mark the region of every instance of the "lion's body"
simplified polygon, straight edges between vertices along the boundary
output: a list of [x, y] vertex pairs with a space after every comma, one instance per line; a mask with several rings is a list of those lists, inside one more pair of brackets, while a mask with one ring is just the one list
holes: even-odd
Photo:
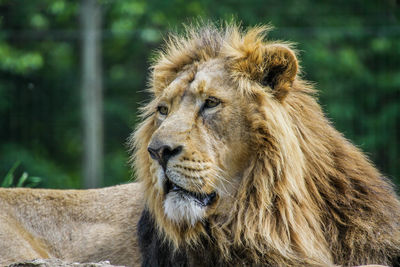
[[14, 262], [39, 258], [56, 258], [72, 262], [96, 262], [107, 260], [116, 265], [139, 266], [140, 258], [137, 240], [136, 227], [142, 208], [143, 210], [142, 191], [138, 183], [133, 183], [108, 188], [87, 190], [56, 190], [34, 189], [0, 189], [0, 266], [4, 266]]
[[395, 265], [400, 255], [400, 205], [391, 185], [373, 166], [363, 154], [332, 127], [317, 104], [312, 87], [300, 78], [295, 54], [287, 44], [264, 41], [265, 28], [256, 28], [242, 34], [235, 25], [223, 30], [208, 26], [201, 29], [190, 29], [184, 37], [172, 37], [153, 65], [153, 75], [150, 82], [150, 91], [155, 97], [144, 109], [144, 119], [133, 138], [135, 150], [134, 160], [139, 178], [143, 183], [146, 206], [139, 224], [139, 235], [144, 266], [206, 266], [269, 265], [273, 266], [296, 265], [347, 265], [378, 264]]

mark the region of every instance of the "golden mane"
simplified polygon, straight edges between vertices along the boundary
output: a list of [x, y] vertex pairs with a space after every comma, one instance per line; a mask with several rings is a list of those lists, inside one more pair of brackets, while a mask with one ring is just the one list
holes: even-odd
[[[143, 108], [143, 121], [132, 138], [132, 145], [135, 149], [133, 159], [138, 179], [143, 182], [147, 207], [154, 218], [159, 234], [178, 249], [182, 244], [199, 245], [202, 239], [212, 237], [212, 242], [222, 257], [228, 262], [234, 258], [238, 250], [250, 261], [257, 264], [286, 265], [323, 265], [340, 264], [349, 265], [374, 263], [389, 264], [400, 255], [400, 204], [390, 184], [359, 150], [334, 129], [315, 100], [314, 89], [298, 75], [298, 67], [295, 53], [289, 43], [267, 41], [265, 37], [270, 28], [261, 26], [244, 31], [237, 25], [231, 24], [221, 29], [211, 25], [199, 27], [188, 27], [183, 35], [170, 35], [164, 49], [155, 57], [149, 84], [153, 100]], [[146, 149], [155, 130], [155, 122], [151, 115], [155, 109], [155, 100], [186, 66], [214, 58], [224, 59], [230, 78], [244, 96], [252, 100], [249, 104], [252, 140], [244, 140], [258, 148], [243, 177], [228, 214], [208, 218], [209, 231], [201, 223], [191, 228], [178, 227], [166, 218], [161, 204], [162, 198], [155, 188], [156, 180], [150, 171], [152, 162]], [[294, 80], [277, 78], [274, 88], [265, 89], [258, 81], [266, 77], [259, 76], [273, 66], [273, 62], [284, 59], [286, 68], [285, 75], [294, 76]], [[266, 54], [276, 56], [267, 59]], [[265, 53], [276, 49], [276, 53]]]

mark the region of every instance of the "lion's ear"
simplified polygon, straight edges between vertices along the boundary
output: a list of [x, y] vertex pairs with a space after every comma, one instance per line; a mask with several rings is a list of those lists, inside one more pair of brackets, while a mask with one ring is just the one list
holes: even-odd
[[263, 65], [262, 69], [263, 73], [259, 76], [260, 78], [259, 82], [264, 86], [267, 86], [271, 88], [274, 95], [280, 100], [284, 98], [287, 94], [290, 89], [298, 71], [298, 62], [295, 53], [289, 48], [282, 45], [278, 45], [273, 44], [265, 46], [265, 52]]

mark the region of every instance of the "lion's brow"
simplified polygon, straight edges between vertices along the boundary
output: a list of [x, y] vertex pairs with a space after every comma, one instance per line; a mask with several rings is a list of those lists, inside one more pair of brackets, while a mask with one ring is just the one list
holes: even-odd
[[182, 97], [192, 81], [193, 81], [194, 77], [194, 73], [192, 71], [188, 71], [183, 73], [176, 78], [168, 87], [164, 92], [164, 98], [171, 100], [178, 96]]

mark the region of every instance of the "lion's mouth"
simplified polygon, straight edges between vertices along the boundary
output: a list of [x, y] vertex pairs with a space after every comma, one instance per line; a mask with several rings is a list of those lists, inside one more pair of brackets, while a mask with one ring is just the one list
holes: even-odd
[[187, 190], [181, 187], [174, 183], [167, 177], [166, 176], [164, 187], [164, 191], [166, 195], [170, 192], [176, 192], [191, 198], [193, 200], [198, 204], [202, 206], [208, 206], [212, 204], [216, 198], [216, 193], [214, 192], [209, 194], [205, 194], [193, 192]]

